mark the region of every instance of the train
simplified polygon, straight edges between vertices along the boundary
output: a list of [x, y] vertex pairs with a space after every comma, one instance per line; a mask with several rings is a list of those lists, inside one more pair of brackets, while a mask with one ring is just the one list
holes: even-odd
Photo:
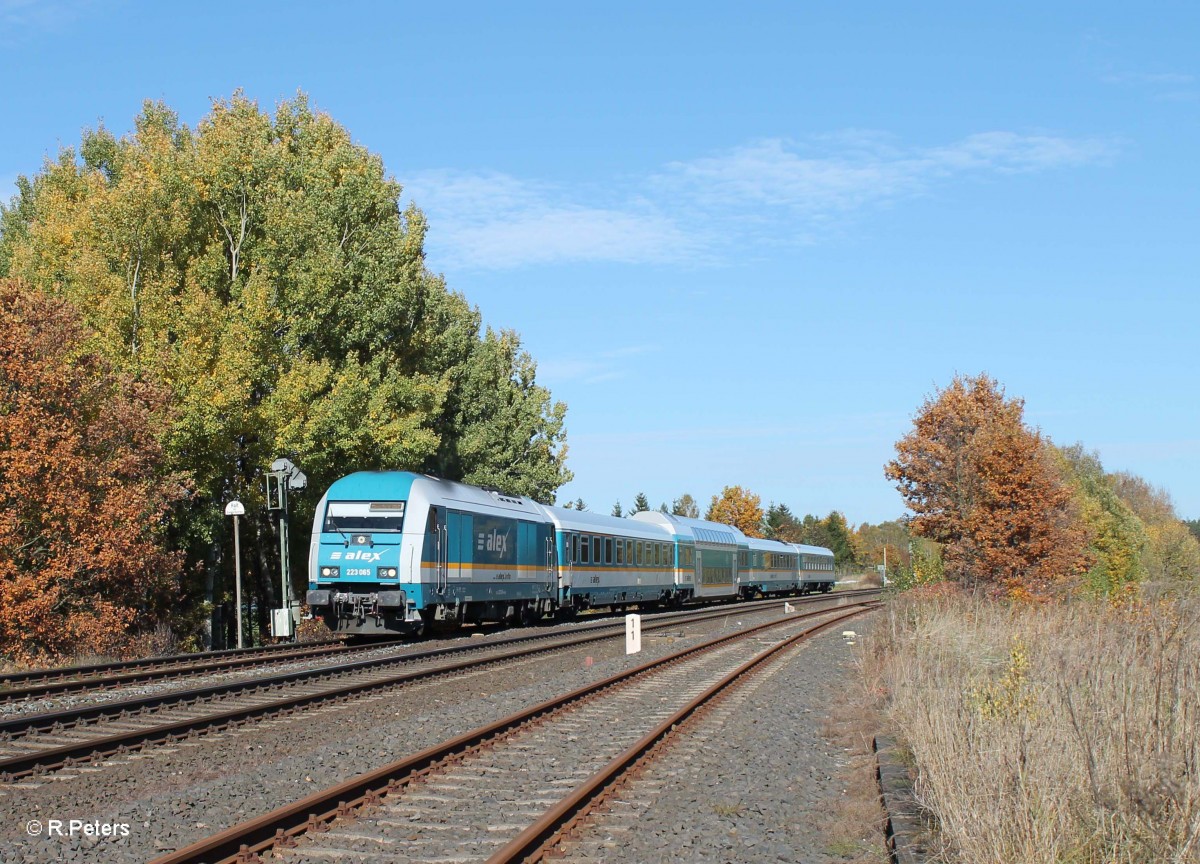
[[428, 628], [449, 629], [468, 623], [531, 624], [548, 616], [569, 617], [590, 609], [652, 608], [829, 591], [834, 587], [834, 554], [826, 548], [749, 537], [733, 526], [649, 510], [623, 518], [540, 504], [527, 497], [411, 472], [356, 472], [333, 482], [316, 506], [309, 554], [307, 602], [311, 616], [322, 619], [336, 633], [367, 636], [419, 635]]

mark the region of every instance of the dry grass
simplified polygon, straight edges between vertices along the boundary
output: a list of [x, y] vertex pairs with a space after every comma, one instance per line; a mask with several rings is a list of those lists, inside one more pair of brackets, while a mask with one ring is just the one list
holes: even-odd
[[970, 597], [897, 598], [875, 632], [876, 652], [864, 675], [868, 687], [880, 687], [890, 695], [890, 725], [909, 743], [917, 764], [917, 796], [939, 822], [944, 857], [964, 864], [1048, 862], [1087, 864], [1140, 862], [1200, 862], [1200, 605], [1193, 598], [1117, 607], [1095, 603], [1007, 605]]

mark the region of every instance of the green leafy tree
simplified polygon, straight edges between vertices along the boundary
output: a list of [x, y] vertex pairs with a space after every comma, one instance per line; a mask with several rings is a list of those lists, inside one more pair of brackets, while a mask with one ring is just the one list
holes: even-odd
[[1143, 552], [1149, 540], [1143, 522], [1117, 493], [1110, 477], [1104, 471], [1097, 454], [1087, 452], [1080, 443], [1070, 447], [1056, 448], [1064, 475], [1074, 488], [1078, 512], [1088, 531], [1092, 562], [1085, 575], [1085, 582], [1094, 594], [1113, 595], [1145, 578]]
[[615, 517], [621, 517], [624, 515], [623, 512], [622, 507], [619, 501], [617, 501], [612, 508], [611, 515]]
[[636, 494], [634, 505], [631, 511], [632, 514], [649, 511], [650, 507], [647, 497], [644, 493], [640, 492]]
[[[536, 363], [520, 347], [519, 336], [510, 330], [497, 333], [489, 328], [482, 339], [469, 340], [467, 357], [456, 372], [440, 428], [444, 430], [433, 466], [435, 473], [478, 485], [493, 486], [549, 503], [555, 490], [573, 476], [565, 467], [567, 448], [563, 442], [566, 405], [552, 402], [550, 393], [535, 382]], [[472, 309], [471, 316], [477, 326], [479, 314]]]
[[672, 505], [671, 512], [673, 515], [691, 518], [699, 518], [699, 510], [698, 505], [693, 497], [689, 493], [685, 493], [675, 500]]
[[1147, 541], [1142, 552], [1142, 563], [1150, 579], [1164, 581], [1194, 580], [1200, 577], [1200, 544], [1177, 515], [1172, 500], [1167, 492], [1148, 483], [1142, 478], [1123, 472], [1108, 475], [1113, 488], [1129, 508], [1135, 512], [1145, 527]]
[[767, 509], [763, 519], [762, 532], [764, 537], [785, 542], [800, 542], [799, 535], [799, 524], [787, 505], [771, 503]]

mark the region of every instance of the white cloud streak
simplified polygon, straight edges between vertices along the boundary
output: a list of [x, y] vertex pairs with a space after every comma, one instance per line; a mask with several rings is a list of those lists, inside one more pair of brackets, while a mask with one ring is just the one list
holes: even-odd
[[874, 133], [853, 131], [796, 142], [778, 138], [751, 142], [725, 152], [669, 164], [651, 176], [606, 185], [604, 193], [588, 195], [543, 182], [523, 180], [506, 174], [428, 170], [406, 179], [407, 194], [427, 212], [431, 223], [430, 245], [436, 260], [453, 267], [496, 269], [574, 261], [702, 264], [720, 259], [727, 248], [812, 241], [833, 218], [843, 219], [858, 211], [925, 194], [930, 188], [971, 176], [996, 178], [1108, 162], [1117, 152], [1111, 141], [997, 131], [978, 133], [946, 145], [905, 149]]
[[567, 193], [544, 183], [522, 181], [503, 173], [475, 174], [445, 171], [420, 172], [406, 183], [406, 192], [427, 214], [431, 223], [430, 245], [444, 250], [451, 264], [469, 268], [497, 269], [565, 261], [604, 261], [628, 263], [666, 262], [699, 254], [693, 240], [673, 220], [646, 204], [600, 205], [573, 202]]

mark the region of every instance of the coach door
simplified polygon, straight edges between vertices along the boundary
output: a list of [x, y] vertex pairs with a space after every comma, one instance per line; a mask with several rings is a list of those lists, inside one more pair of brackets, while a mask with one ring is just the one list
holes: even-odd
[[429, 530], [433, 535], [435, 558], [435, 594], [445, 594], [448, 584], [449, 531], [445, 522], [447, 513], [439, 508], [434, 507], [430, 509]]
[[545, 562], [546, 592], [551, 597], [556, 597], [556, 542], [554, 529], [550, 527], [545, 540]]
[[446, 581], [470, 578], [472, 520], [470, 515], [449, 511], [447, 516], [448, 552], [446, 563], [447, 576]]

